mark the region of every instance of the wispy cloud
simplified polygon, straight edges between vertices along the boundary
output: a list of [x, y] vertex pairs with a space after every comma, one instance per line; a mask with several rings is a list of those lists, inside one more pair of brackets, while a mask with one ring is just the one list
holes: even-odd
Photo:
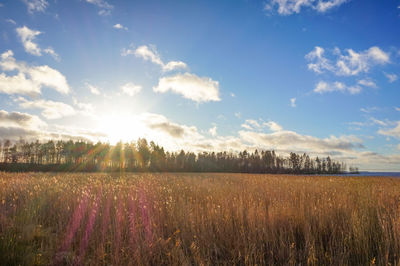
[[342, 92], [347, 92], [351, 94], [357, 94], [361, 92], [363, 88], [357, 85], [353, 86], [348, 86], [341, 82], [335, 82], [331, 83], [323, 81], [319, 81], [316, 85], [313, 91], [316, 93], [322, 94], [332, 92], [337, 92], [335, 91]]
[[359, 80], [357, 83], [360, 85], [367, 87], [373, 88], [377, 88], [377, 86], [375, 82], [370, 79], [361, 79], [363, 80]]
[[105, 16], [110, 15], [113, 8], [113, 6], [106, 1], [102, 0], [86, 0], [86, 2], [92, 4], [96, 6], [100, 9], [98, 13], [100, 15]]
[[260, 129], [262, 127], [260, 123], [257, 121], [253, 119], [246, 119], [244, 123], [240, 126], [242, 127], [249, 130], [258, 129]]
[[91, 93], [95, 95], [99, 95], [101, 94], [100, 89], [93, 85], [87, 82], [85, 82], [85, 84]]
[[385, 52], [377, 46], [374, 46], [366, 50], [359, 52], [357, 52], [351, 49], [346, 49], [344, 55], [339, 48], [335, 48], [332, 53], [332, 59], [328, 59], [325, 55], [325, 49], [317, 46], [313, 50], [304, 57], [309, 61], [308, 68], [313, 71], [319, 74], [328, 71], [333, 73], [338, 76], [354, 76], [359, 74], [368, 72], [373, 66], [380, 65], [384, 65], [390, 63], [390, 58], [389, 54]]
[[12, 19], [6, 19], [6, 23], [7, 22], [11, 24], [16, 25], [16, 22]]
[[26, 52], [33, 55], [37, 56], [41, 56], [42, 55], [42, 51], [50, 55], [59, 62], [59, 56], [54, 50], [51, 46], [43, 50], [39, 47], [39, 46], [35, 41], [36, 37], [41, 34], [42, 34], [42, 32], [35, 30], [29, 29], [28, 27], [24, 26], [16, 29], [17, 34], [19, 37], [23, 45]]
[[161, 78], [157, 86], [153, 87], [154, 92], [164, 93], [170, 91], [183, 96], [183, 97], [199, 103], [203, 102], [216, 101], [220, 101], [219, 92], [219, 82], [207, 77], [198, 77], [197, 75], [188, 73], [180, 74], [180, 73], [175, 75]]
[[281, 131], [283, 130], [282, 126], [277, 123], [273, 121], [268, 121], [270, 122], [264, 122], [263, 125], [264, 126], [268, 127], [270, 130], [276, 132]]
[[389, 136], [397, 138], [400, 138], [400, 121], [396, 121], [398, 122], [394, 122], [398, 125], [393, 128], [385, 129], [380, 129], [378, 132], [378, 134], [385, 135], [385, 136]]
[[364, 107], [360, 109], [360, 111], [366, 113], [370, 113], [375, 112], [380, 110], [381, 109], [375, 106], [372, 107]]
[[392, 83], [395, 82], [398, 78], [398, 76], [396, 74], [392, 73], [384, 73], [384, 74], [388, 80], [390, 82], [388, 83]]
[[148, 46], [144, 45], [134, 49], [123, 49], [121, 55], [124, 56], [131, 55], [135, 55], [135, 56], [143, 59], [146, 61], [151, 61], [151, 62], [160, 66], [164, 72], [170, 71], [178, 69], [186, 69], [187, 67], [186, 63], [185, 63], [181, 61], [169, 61], [168, 63], [164, 63], [161, 59], [160, 55], [159, 54], [154, 46]]
[[270, 121], [266, 122], [261, 119], [259, 119], [259, 121], [252, 119], [248, 119], [240, 126], [243, 128], [250, 130], [257, 130], [257, 131], [267, 128], [271, 131], [277, 132], [278, 131], [282, 131], [283, 129], [281, 125], [274, 121]]
[[381, 126], [389, 126], [387, 125], [391, 123], [381, 120], [377, 119], [373, 117], [370, 117], [370, 119], [373, 123], [374, 124]]
[[369, 117], [367, 121], [361, 122], [349, 122], [346, 124], [353, 126], [361, 127], [374, 126], [376, 125], [381, 127], [385, 127], [392, 126], [396, 124], [397, 123], [388, 119], [378, 119], [374, 117]]
[[40, 12], [44, 12], [45, 10], [48, 6], [49, 5], [47, 1], [45, 0], [23, 0], [23, 1], [27, 7], [29, 13]]
[[277, 12], [281, 15], [291, 15], [295, 13], [300, 13], [303, 8], [307, 8], [315, 10], [320, 13], [324, 13], [347, 2], [349, 0], [329, 0], [325, 1], [319, 0], [318, 1], [314, 0], [268, 0], [264, 7], [267, 12], [273, 12], [277, 7]]
[[60, 58], [58, 54], [56, 53], [52, 47], [49, 47], [43, 50], [43, 51], [48, 54], [52, 56], [56, 61], [60, 61]]
[[12, 76], [9, 76], [4, 73], [0, 73], [0, 92], [8, 94], [17, 94], [36, 95], [41, 93], [41, 88], [46, 87], [51, 88], [61, 93], [65, 94], [69, 93], [70, 89], [65, 76], [58, 71], [46, 65], [38, 66], [30, 66], [24, 62], [20, 62], [16, 61], [11, 50], [9, 50], [1, 54], [0, 67], [3, 71], [12, 72], [17, 71], [18, 73]]
[[128, 95], [132, 97], [139, 93], [142, 89], [142, 86], [131, 83], [133, 82], [128, 82], [130, 83], [127, 83], [122, 86], [121, 85], [121, 90], [123, 93]]

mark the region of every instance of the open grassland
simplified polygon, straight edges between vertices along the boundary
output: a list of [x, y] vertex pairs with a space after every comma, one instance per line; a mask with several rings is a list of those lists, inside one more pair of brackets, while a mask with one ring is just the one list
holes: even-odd
[[333, 264], [338, 265], [399, 264], [400, 254], [400, 180], [388, 178], [352, 178], [305, 176], [228, 174], [134, 174], [118, 175], [102, 174], [0, 173], [0, 264], [7, 265], [75, 264], [100, 265], [180, 265], [239, 264], [243, 265], [266, 264]]

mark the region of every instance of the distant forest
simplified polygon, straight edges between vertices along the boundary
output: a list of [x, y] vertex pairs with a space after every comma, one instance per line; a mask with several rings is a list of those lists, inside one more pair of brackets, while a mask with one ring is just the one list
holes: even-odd
[[338, 174], [346, 171], [346, 164], [334, 161], [330, 158], [311, 158], [306, 154], [291, 153], [286, 157], [279, 156], [273, 151], [256, 150], [252, 152], [244, 151], [238, 153], [218, 152], [203, 152], [196, 154], [192, 152], [166, 152], [163, 148], [152, 141], [148, 143], [147, 139], [141, 138], [135, 142], [125, 143], [120, 142], [115, 145], [100, 142], [94, 143], [83, 141], [65, 141], [29, 142], [23, 140], [13, 143], [8, 140], [2, 142], [0, 148], [0, 171], [80, 171], [84, 172], [113, 171], [142, 172], [146, 171], [163, 172], [227, 172], [250, 173], [280, 173], [303, 174]]

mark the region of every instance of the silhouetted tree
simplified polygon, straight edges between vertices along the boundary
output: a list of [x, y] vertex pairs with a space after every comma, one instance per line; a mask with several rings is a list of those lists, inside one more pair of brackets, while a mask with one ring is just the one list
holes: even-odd
[[329, 157], [312, 159], [305, 153], [301, 155], [291, 152], [288, 157], [280, 157], [273, 151], [259, 151], [249, 152], [245, 150], [236, 154], [224, 152], [204, 152], [197, 154], [183, 151], [177, 152], [165, 152], [164, 148], [152, 141], [148, 144], [147, 139], [139, 138], [136, 142], [126, 143], [119, 142], [113, 146], [108, 143], [99, 142], [95, 144], [83, 141], [56, 141], [50, 140], [43, 143], [39, 141], [28, 143], [23, 140], [13, 143], [8, 140], [2, 141], [0, 148], [1, 161], [0, 170], [12, 169], [17, 170], [41, 170], [92, 171], [115, 171], [119, 170], [134, 171], [181, 171], [224, 172], [267, 173], [306, 173], [310, 174], [323, 173], [341, 173], [346, 169], [346, 165], [333, 160]]

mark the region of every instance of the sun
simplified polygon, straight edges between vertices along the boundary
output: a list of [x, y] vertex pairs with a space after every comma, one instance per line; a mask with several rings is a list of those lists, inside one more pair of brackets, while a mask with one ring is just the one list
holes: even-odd
[[112, 144], [114, 144], [120, 141], [124, 142], [128, 142], [136, 140], [140, 137], [144, 137], [146, 134], [146, 129], [141, 121], [137, 117], [133, 115], [116, 114], [114, 115], [110, 115], [103, 117], [99, 123], [99, 131], [105, 134], [108, 141]]

